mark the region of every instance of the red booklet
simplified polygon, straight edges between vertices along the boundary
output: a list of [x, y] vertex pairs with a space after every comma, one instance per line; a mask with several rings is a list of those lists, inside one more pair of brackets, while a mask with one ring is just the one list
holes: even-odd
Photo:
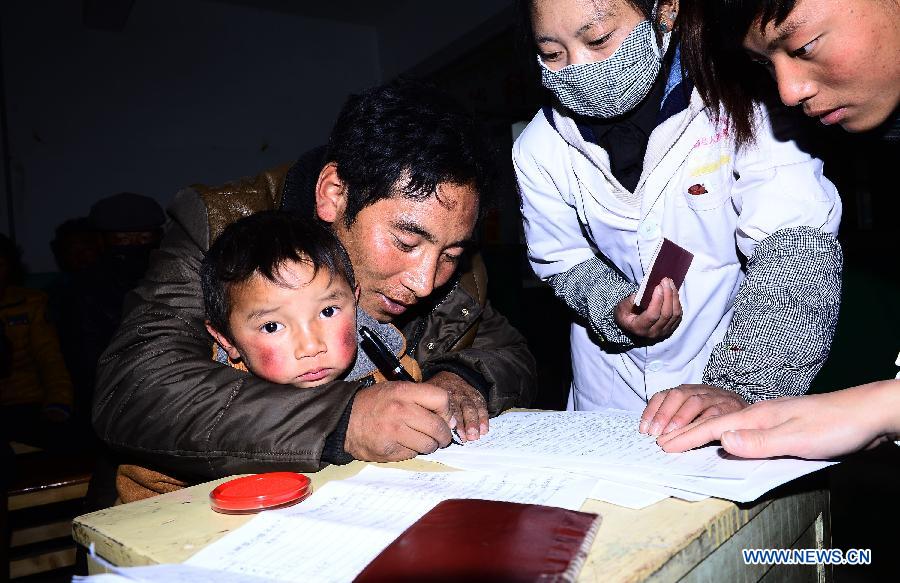
[[428, 581], [459, 583], [469, 581], [513, 582], [566, 582], [575, 580], [587, 555], [601, 520], [599, 515], [546, 506], [472, 499], [452, 499], [441, 502], [405, 531], [370, 563], [355, 580], [359, 583]]
[[663, 238], [655, 251], [650, 270], [644, 278], [636, 294], [635, 304], [639, 307], [644, 308], [650, 303], [653, 291], [666, 276], [674, 281], [676, 288], [680, 288], [685, 278], [693, 258], [693, 254], [670, 240]]

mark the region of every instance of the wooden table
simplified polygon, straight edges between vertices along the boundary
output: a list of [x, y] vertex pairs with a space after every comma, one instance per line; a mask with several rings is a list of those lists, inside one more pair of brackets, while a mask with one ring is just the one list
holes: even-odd
[[[744, 566], [741, 548], [826, 548], [830, 546], [829, 500], [827, 491], [817, 489], [817, 479], [800, 481], [753, 505], [740, 505], [716, 499], [690, 503], [670, 498], [642, 510], [632, 510], [589, 499], [581, 510], [602, 514], [602, 523], [578, 581], [592, 582], [669, 581], [831, 581], [831, 569], [823, 566]], [[248, 521], [253, 516], [217, 514], [209, 508], [208, 493], [228, 477], [157, 497], [80, 516], [73, 523], [74, 539], [85, 547], [93, 543], [97, 554], [116, 566], [133, 566], [184, 561], [197, 551]], [[364, 468], [364, 462], [354, 462], [346, 466], [332, 466], [310, 476], [315, 490], [329, 480], [351, 477]], [[405, 462], [375, 465], [415, 470], [446, 471], [445, 467], [418, 459]], [[94, 561], [92, 572], [100, 567]]]

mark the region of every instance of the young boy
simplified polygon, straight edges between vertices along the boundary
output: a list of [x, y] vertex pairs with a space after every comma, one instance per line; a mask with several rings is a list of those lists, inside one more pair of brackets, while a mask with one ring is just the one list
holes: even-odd
[[[364, 325], [374, 330], [396, 354], [403, 355], [405, 340], [394, 326], [379, 323], [357, 307], [359, 290], [347, 252], [331, 231], [316, 221], [280, 211], [267, 211], [246, 217], [230, 225], [214, 242], [201, 267], [201, 280], [207, 316], [207, 329], [216, 342], [214, 360], [246, 370], [271, 382], [294, 385], [298, 388], [312, 388], [337, 380], [358, 380], [378, 372], [364, 351], [357, 351], [358, 325]], [[409, 358], [406, 363], [417, 372], [418, 367]]]
[[[212, 349], [213, 359], [275, 383], [310, 389], [336, 381], [377, 382], [385, 378], [363, 350], [358, 350], [358, 326], [365, 326], [377, 334], [416, 380], [421, 380], [421, 372], [415, 360], [405, 354], [406, 344], [403, 335], [393, 325], [380, 323], [357, 307], [359, 291], [348, 255], [335, 235], [319, 222], [283, 211], [263, 211], [243, 218], [228, 226], [214, 242], [202, 263], [200, 273], [207, 318], [206, 327], [215, 342]], [[120, 501], [129, 502], [185, 487], [188, 483], [140, 466], [120, 465], [117, 474], [116, 485]]]

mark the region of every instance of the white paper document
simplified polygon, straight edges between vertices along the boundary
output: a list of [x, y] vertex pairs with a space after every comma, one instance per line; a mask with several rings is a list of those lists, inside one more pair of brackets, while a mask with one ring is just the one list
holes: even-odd
[[586, 412], [523, 412], [509, 413], [491, 420], [490, 432], [476, 441], [468, 442], [461, 446], [450, 446], [422, 458], [441, 462], [466, 456], [475, 450], [480, 454], [499, 457], [528, 455], [541, 460], [554, 459], [554, 466], [583, 467], [587, 464], [598, 466], [635, 466], [663, 470], [668, 474], [725, 478], [744, 478], [765, 462], [758, 460], [740, 459], [725, 455], [720, 448], [709, 447], [678, 454], [669, 454], [662, 451], [656, 443], [654, 437], [637, 433], [640, 413], [614, 410]]
[[834, 461], [820, 461], [791, 458], [768, 459], [749, 476], [744, 479], [703, 478], [692, 476], [674, 476], [644, 473], [639, 475], [624, 467], [618, 475], [610, 475], [610, 479], [619, 480], [630, 480], [638, 483], [645, 482], [649, 486], [653, 484], [669, 486], [684, 491], [693, 492], [739, 502], [752, 502], [767, 492], [794, 479], [838, 463]]
[[[713, 496], [741, 502], [753, 501], [769, 490], [791, 480], [835, 463], [794, 459], [748, 460], [729, 456], [720, 447], [710, 446], [679, 454], [663, 453], [652, 436], [638, 434], [639, 413], [613, 410], [586, 412], [531, 412], [509, 413], [491, 420], [490, 432], [479, 440], [459, 445], [451, 445], [423, 458], [462, 469], [479, 469], [525, 467], [549, 471], [558, 470], [600, 478], [608, 484], [598, 484], [591, 497], [632, 508], [639, 508], [657, 501], [661, 497], [674, 496], [691, 501]], [[635, 488], [632, 493], [622, 489], [630, 486]]]
[[597, 480], [560, 472], [554, 474], [517, 470], [506, 472], [411, 472], [370, 466], [353, 478], [328, 483], [302, 503], [285, 509], [262, 513], [247, 524], [197, 553], [185, 563], [191, 566], [284, 581], [349, 581], [410, 525], [441, 501], [452, 498], [475, 498], [550, 505], [576, 510], [581, 506]]
[[669, 493], [651, 485], [641, 486], [603, 479], [598, 479], [588, 498], [609, 502], [627, 508], [638, 510], [652, 505], [669, 497]]
[[113, 568], [113, 572], [84, 577], [80, 576], [73, 577], [73, 582], [96, 583], [248, 583], [266, 583], [271, 580], [262, 578], [202, 568], [184, 564], [166, 564], [162, 565], [122, 568]]

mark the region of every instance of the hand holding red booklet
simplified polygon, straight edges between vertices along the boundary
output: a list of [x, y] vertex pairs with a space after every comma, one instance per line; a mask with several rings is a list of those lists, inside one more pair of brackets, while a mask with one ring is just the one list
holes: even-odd
[[472, 499], [452, 499], [441, 502], [411, 526], [373, 560], [356, 579], [356, 583], [425, 581], [458, 583], [468, 581], [515, 582], [566, 582], [575, 580], [587, 555], [601, 520], [599, 515], [546, 506]]
[[670, 240], [663, 238], [655, 251], [650, 270], [643, 279], [635, 297], [635, 304], [641, 308], [645, 308], [649, 305], [654, 290], [664, 278], [669, 277], [674, 283], [676, 288], [680, 288], [685, 278], [693, 258], [693, 254]]

